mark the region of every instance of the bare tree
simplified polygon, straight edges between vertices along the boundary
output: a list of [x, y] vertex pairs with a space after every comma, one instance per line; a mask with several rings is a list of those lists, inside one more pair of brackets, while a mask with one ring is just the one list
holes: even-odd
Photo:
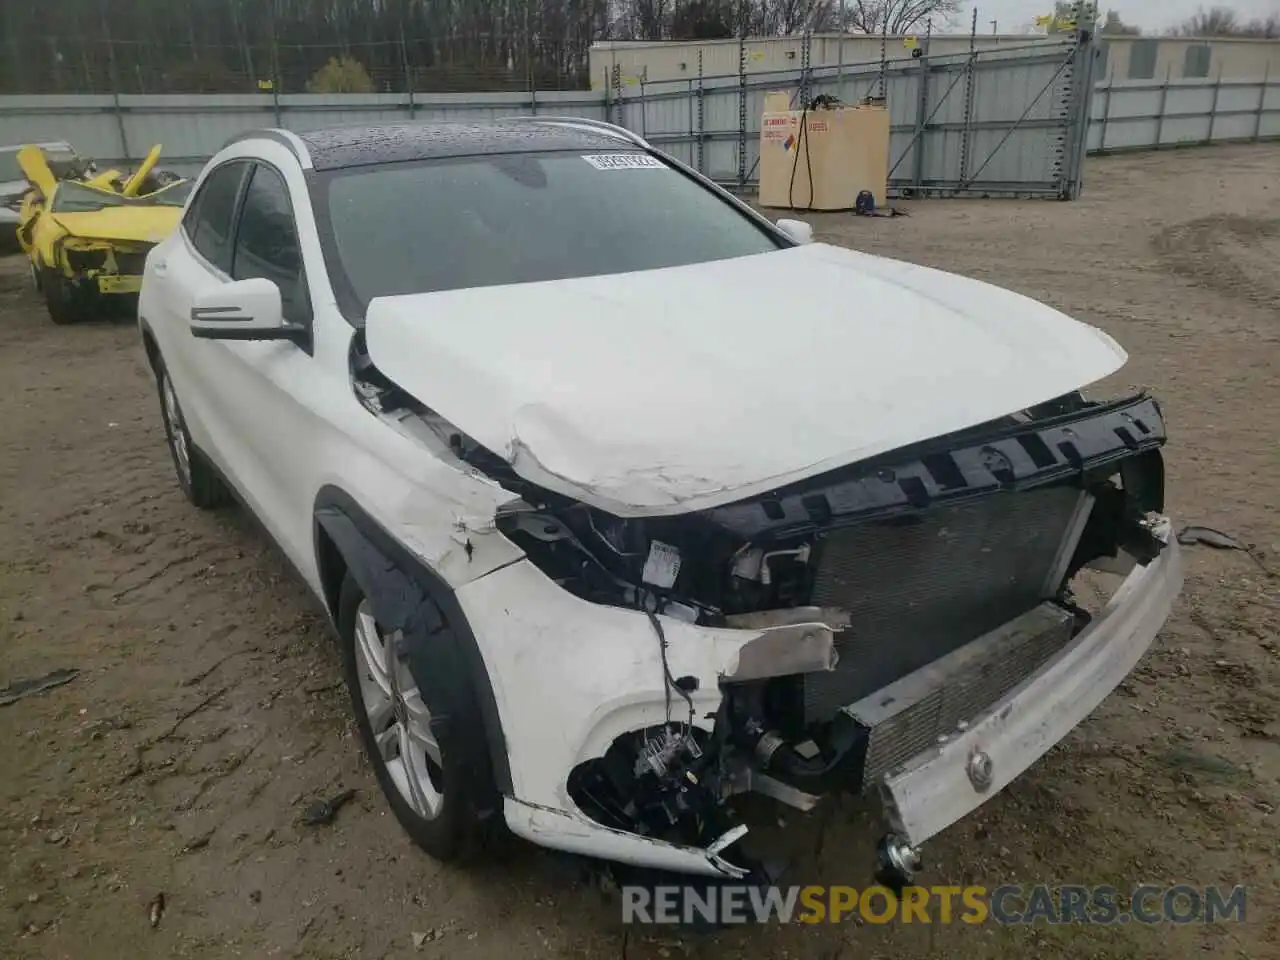
[[936, 28], [953, 21], [963, 6], [963, 0], [848, 0], [846, 4], [844, 30], [870, 34], [887, 33], [891, 35], [906, 34], [927, 21], [932, 20]]
[[1140, 28], [1124, 23], [1117, 12], [1109, 9], [1099, 29], [1101, 34], [1109, 36], [1135, 36], [1141, 33]]
[[1200, 37], [1231, 36], [1239, 35], [1242, 27], [1235, 9], [1224, 6], [1214, 6], [1207, 9], [1203, 8], [1174, 28], [1175, 35]]
[[1275, 39], [1280, 38], [1280, 12], [1275, 12], [1265, 17], [1252, 20], [1245, 26], [1243, 33], [1246, 36], [1256, 37], [1266, 39]]
[[759, 20], [761, 28], [758, 32], [771, 35], [789, 35], [807, 32], [818, 32], [836, 29], [838, 17], [833, 0], [759, 0], [760, 13]]
[[1173, 29], [1175, 35], [1193, 37], [1245, 37], [1265, 39], [1280, 38], [1280, 12], [1274, 12], [1265, 17], [1244, 21], [1233, 8], [1225, 6], [1214, 6], [1199, 11]]

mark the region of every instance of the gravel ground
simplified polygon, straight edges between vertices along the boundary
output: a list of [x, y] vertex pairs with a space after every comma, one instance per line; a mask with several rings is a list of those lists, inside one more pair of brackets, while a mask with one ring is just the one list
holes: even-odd
[[[66, 667], [81, 671], [70, 683], [0, 710], [0, 955], [44, 958], [251, 957], [824, 957], [1175, 957], [1276, 955], [1280, 707], [1277, 588], [1280, 565], [1280, 147], [1258, 146], [1091, 160], [1082, 202], [931, 202], [912, 205], [910, 218], [812, 217], [820, 238], [972, 275], [1014, 288], [1107, 329], [1130, 351], [1131, 361], [1105, 390], [1147, 386], [1162, 399], [1170, 428], [1168, 505], [1183, 521], [1213, 525], [1256, 545], [1252, 554], [1188, 547], [1188, 582], [1174, 618], [1132, 677], [1085, 724], [1001, 796], [930, 844], [925, 883], [1249, 884], [1248, 922], [1224, 925], [1000, 928], [993, 925], [770, 927], [708, 935], [621, 928], [617, 903], [563, 872], [552, 857], [513, 841], [492, 865], [444, 868], [412, 848], [385, 810], [354, 738], [325, 619], [285, 562], [242, 511], [202, 514], [186, 506], [171, 475], [154, 390], [127, 322], [53, 327], [14, 257], [0, 264], [0, 685]], [[842, 801], [809, 818], [787, 814], [794, 882], [865, 884], [877, 828], [865, 803]], [[330, 827], [303, 827], [297, 817], [306, 802], [348, 786], [359, 791]], [[164, 907], [154, 929], [148, 916], [162, 894]]]

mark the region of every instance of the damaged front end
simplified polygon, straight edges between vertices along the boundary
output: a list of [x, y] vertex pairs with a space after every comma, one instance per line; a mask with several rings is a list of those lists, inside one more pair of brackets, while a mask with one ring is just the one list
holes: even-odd
[[73, 293], [78, 296], [136, 294], [140, 290], [145, 260], [154, 243], [79, 236], [68, 234], [54, 241], [54, 263]]
[[[903, 883], [916, 863], [918, 845], [992, 796], [1084, 718], [1132, 668], [1166, 617], [1182, 581], [1179, 560], [1163, 511], [1165, 426], [1157, 403], [1145, 394], [1098, 404], [1075, 393], [1000, 420], [914, 445], [737, 502], [674, 516], [621, 518], [526, 481], [505, 461], [398, 389], [357, 353], [356, 387], [369, 409], [511, 491], [517, 497], [498, 514], [497, 527], [528, 559], [467, 584], [457, 594], [480, 638], [499, 700], [515, 786], [505, 814], [514, 831], [544, 845], [652, 867], [742, 878], [755, 869], [729, 799], [752, 791], [805, 811], [831, 792], [880, 792], [892, 829], [881, 845], [880, 878]], [[1092, 613], [1076, 596], [1086, 567], [1127, 575], [1110, 604]]]
[[[1086, 565], [1151, 564], [1167, 547], [1167, 525], [1155, 519], [1163, 508], [1162, 421], [1156, 402], [1145, 396], [1099, 406], [1071, 397], [1016, 418], [905, 450], [764, 496], [684, 517], [622, 522], [576, 504], [509, 516], [505, 529], [558, 583], [588, 599], [740, 630], [773, 629], [743, 649], [737, 669], [722, 676], [723, 701], [707, 737], [666, 726], [619, 739], [604, 757], [583, 762], [569, 777], [568, 792], [581, 809], [601, 823], [699, 845], [711, 842], [730, 825], [709, 812], [724, 798], [740, 791], [758, 791], [805, 810], [830, 791], [872, 791], [898, 769], [971, 724], [1062, 652], [1089, 627], [1091, 615], [1075, 602], [1072, 581]], [[927, 834], [917, 829], [884, 844], [882, 873], [904, 872]], [[996, 772], [977, 773], [972, 792], [979, 799], [990, 790]]]

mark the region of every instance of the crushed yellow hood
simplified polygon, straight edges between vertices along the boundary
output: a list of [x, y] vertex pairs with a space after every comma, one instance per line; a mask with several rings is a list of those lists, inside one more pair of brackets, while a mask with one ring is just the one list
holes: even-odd
[[159, 144], [155, 144], [151, 149], [140, 165], [121, 190], [122, 195], [130, 197], [136, 196], [144, 180], [158, 162], [163, 147]]
[[30, 183], [37, 188], [46, 196], [52, 193], [57, 181], [44, 156], [43, 152], [38, 146], [28, 145], [18, 151], [16, 158], [24, 174]]
[[178, 207], [143, 206], [139, 207], [112, 207], [90, 212], [52, 214], [53, 218], [69, 233], [78, 237], [133, 242], [158, 243], [167, 237], [177, 226], [182, 216], [182, 209]]

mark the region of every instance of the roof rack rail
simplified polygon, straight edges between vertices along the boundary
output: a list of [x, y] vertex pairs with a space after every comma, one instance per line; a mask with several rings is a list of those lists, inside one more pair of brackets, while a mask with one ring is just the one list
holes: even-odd
[[641, 137], [625, 127], [599, 120], [580, 117], [548, 115], [533, 115], [520, 117], [508, 118], [528, 121], [547, 122], [584, 127], [612, 134], [637, 145], [648, 148], [649, 144]]

